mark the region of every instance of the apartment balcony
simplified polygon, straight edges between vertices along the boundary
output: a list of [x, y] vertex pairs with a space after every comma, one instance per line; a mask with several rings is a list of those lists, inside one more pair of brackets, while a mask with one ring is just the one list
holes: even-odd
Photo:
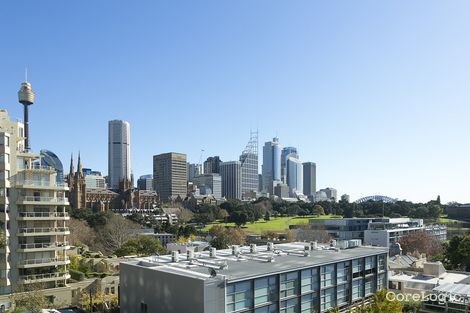
[[68, 213], [64, 212], [19, 212], [17, 216], [17, 220], [21, 221], [36, 220], [70, 220], [70, 217]]
[[20, 275], [19, 279], [19, 283], [22, 284], [38, 283], [69, 279], [70, 278], [70, 274], [66, 272], [58, 272], [54, 273], [38, 274], [24, 275]]
[[25, 227], [27, 228], [19, 228], [18, 232], [18, 236], [43, 236], [62, 235], [69, 235], [70, 231], [68, 227], [60, 227], [38, 228], [29, 228]]
[[56, 190], [65, 191], [69, 190], [68, 185], [64, 183], [58, 183], [54, 181], [51, 182], [38, 180], [23, 180], [21, 181], [16, 181], [15, 185], [17, 188], [28, 189], [52, 190]]
[[22, 171], [37, 171], [54, 173], [56, 171], [53, 167], [37, 164], [29, 164], [31, 165], [27, 165], [23, 168], [20, 168], [17, 170]]
[[68, 199], [64, 197], [51, 197], [31, 196], [20, 196], [17, 200], [16, 204], [23, 205], [69, 205]]
[[18, 262], [18, 268], [27, 268], [44, 267], [55, 266], [66, 265], [70, 263], [70, 259], [69, 258], [65, 258], [61, 257], [63, 258], [40, 258], [27, 260], [23, 260]]
[[70, 249], [70, 246], [68, 242], [52, 242], [50, 243], [37, 243], [19, 244], [17, 251], [18, 252], [34, 252], [49, 251], [66, 250]]

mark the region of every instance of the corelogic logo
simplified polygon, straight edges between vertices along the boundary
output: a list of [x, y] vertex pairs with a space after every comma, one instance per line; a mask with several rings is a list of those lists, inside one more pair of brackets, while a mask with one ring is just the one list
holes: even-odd
[[440, 304], [446, 304], [447, 302], [458, 303], [467, 303], [469, 299], [465, 296], [463, 296], [456, 294], [436, 294], [434, 293], [426, 295], [424, 292], [411, 294], [393, 293], [395, 292], [388, 291], [385, 298], [389, 301], [393, 301], [397, 300], [401, 302], [406, 301], [413, 301], [417, 302], [418, 301], [422, 302], [426, 301], [437, 302]]

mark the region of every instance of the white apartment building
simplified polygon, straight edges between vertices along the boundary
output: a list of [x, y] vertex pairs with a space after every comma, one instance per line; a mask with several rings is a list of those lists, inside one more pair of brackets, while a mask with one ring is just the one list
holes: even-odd
[[69, 277], [68, 270], [69, 260], [66, 255], [69, 245], [66, 237], [70, 234], [67, 224], [69, 217], [66, 209], [69, 204], [65, 194], [68, 189], [67, 185], [56, 180], [57, 173], [55, 169], [43, 164], [41, 155], [25, 150], [24, 144], [25, 140], [23, 123], [10, 120], [6, 110], [0, 110], [0, 226], [4, 239], [0, 248], [0, 295], [22, 290], [27, 285], [40, 283], [42, 288], [51, 288], [65, 286]]

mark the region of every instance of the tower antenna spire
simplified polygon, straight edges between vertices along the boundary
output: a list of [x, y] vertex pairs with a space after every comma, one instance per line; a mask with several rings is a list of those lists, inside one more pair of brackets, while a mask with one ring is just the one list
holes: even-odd
[[28, 82], [28, 70], [26, 66], [25, 69], [25, 82]]

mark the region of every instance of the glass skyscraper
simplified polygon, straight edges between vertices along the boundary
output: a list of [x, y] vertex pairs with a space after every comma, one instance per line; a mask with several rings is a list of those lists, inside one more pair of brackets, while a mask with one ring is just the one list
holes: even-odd
[[263, 163], [262, 167], [263, 185], [263, 189], [273, 195], [273, 190], [274, 182], [281, 182], [281, 146], [277, 137], [274, 137], [272, 141], [266, 142], [263, 148]]
[[285, 183], [287, 184], [287, 158], [290, 156], [297, 158], [299, 157], [298, 152], [296, 147], [285, 147], [282, 149], [281, 156], [281, 180]]
[[258, 168], [258, 131], [250, 133], [250, 140], [241, 155], [240, 158], [242, 176], [242, 198], [248, 197], [248, 193], [257, 193], [259, 185]]
[[287, 172], [287, 183], [292, 197], [298, 194], [303, 194], [303, 169], [302, 162], [298, 159], [291, 156], [287, 158], [286, 166]]

